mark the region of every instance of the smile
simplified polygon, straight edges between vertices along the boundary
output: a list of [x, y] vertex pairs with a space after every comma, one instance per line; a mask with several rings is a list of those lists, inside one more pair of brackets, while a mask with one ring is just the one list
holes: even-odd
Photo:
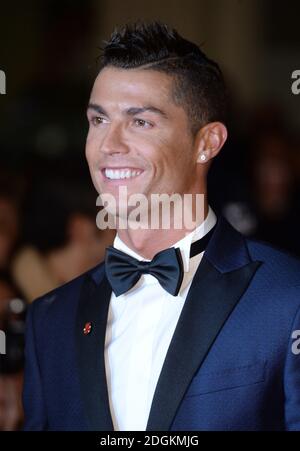
[[124, 168], [104, 168], [102, 171], [106, 178], [113, 180], [118, 180], [135, 178], [141, 174], [144, 171], [140, 169]]

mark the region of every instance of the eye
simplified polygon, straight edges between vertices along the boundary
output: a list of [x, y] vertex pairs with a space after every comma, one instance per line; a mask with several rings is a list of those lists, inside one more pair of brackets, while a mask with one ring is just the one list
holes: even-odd
[[134, 119], [134, 123], [137, 127], [142, 128], [151, 128], [154, 126], [149, 122], [148, 121], [141, 119]]
[[107, 121], [104, 117], [100, 116], [95, 116], [91, 118], [91, 123], [95, 126], [105, 123]]

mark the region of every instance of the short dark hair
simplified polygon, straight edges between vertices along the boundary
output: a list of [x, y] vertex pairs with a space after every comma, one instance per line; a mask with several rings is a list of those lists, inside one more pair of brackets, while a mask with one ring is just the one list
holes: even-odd
[[207, 57], [197, 45], [185, 39], [174, 29], [170, 28], [165, 24], [158, 22], [144, 23], [139, 22], [131, 24], [127, 24], [113, 32], [109, 41], [104, 41], [103, 53], [100, 57], [100, 70], [107, 66], [127, 69], [136, 68], [150, 69], [163, 72], [174, 79], [172, 94], [173, 101], [184, 108], [191, 122], [191, 129], [194, 134], [207, 123], [215, 121], [226, 123], [227, 117], [227, 90], [222, 73], [217, 63]]

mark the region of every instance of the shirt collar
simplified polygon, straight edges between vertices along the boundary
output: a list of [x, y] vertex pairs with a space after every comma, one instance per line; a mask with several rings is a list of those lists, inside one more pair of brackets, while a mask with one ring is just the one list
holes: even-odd
[[[209, 207], [208, 214], [205, 220], [191, 232], [170, 247], [180, 248], [183, 260], [184, 272], [188, 272], [190, 265], [190, 248], [192, 243], [202, 238], [213, 228], [216, 223], [216, 216], [211, 207]], [[122, 251], [135, 258], [140, 261], [149, 261], [134, 251], [125, 244], [120, 238], [118, 234], [117, 234], [114, 240], [113, 246], [117, 249]]]
[[187, 235], [172, 246], [176, 248], [180, 248], [183, 260], [184, 268], [184, 272], [188, 272], [190, 267], [190, 248], [192, 243], [202, 238], [213, 228], [216, 223], [217, 219], [215, 214], [209, 206], [208, 214], [205, 220], [191, 232], [187, 234]]

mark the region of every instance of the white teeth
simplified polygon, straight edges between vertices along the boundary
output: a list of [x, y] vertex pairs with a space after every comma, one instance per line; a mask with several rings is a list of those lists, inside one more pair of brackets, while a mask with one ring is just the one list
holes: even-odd
[[143, 172], [138, 170], [122, 169], [115, 169], [117, 170], [111, 169], [105, 169], [105, 176], [110, 179], [120, 179], [131, 178], [140, 175], [140, 173]]

